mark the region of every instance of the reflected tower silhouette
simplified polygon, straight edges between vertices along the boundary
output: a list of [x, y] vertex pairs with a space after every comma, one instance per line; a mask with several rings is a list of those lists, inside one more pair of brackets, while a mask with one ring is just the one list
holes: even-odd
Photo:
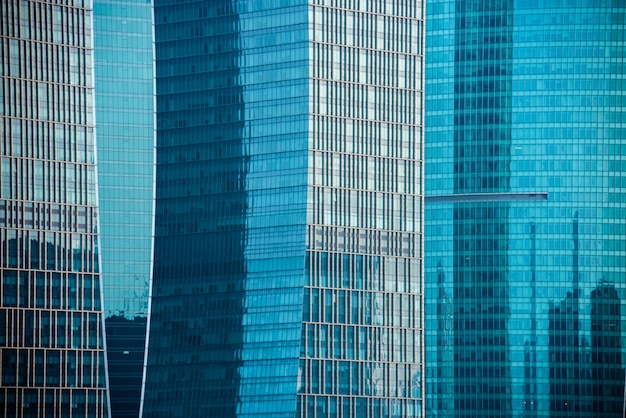
[[573, 245], [571, 269], [572, 275], [572, 290], [567, 292], [566, 297], [548, 310], [549, 324], [549, 346], [550, 408], [551, 416], [558, 417], [571, 416], [572, 413], [591, 412], [581, 392], [581, 376], [585, 373], [581, 355], [584, 348], [581, 344], [582, 338], [580, 331], [580, 290], [579, 286], [580, 276], [579, 267], [580, 263], [579, 256], [579, 227], [578, 212], [575, 212], [572, 222], [571, 233]]
[[[626, 271], [624, 175], [624, 103], [612, 97], [623, 97], [621, 61], [625, 50], [623, 2], [614, 0], [494, 1], [431, 0], [428, 5], [426, 99], [426, 259], [425, 264], [426, 292], [428, 413], [432, 416], [487, 417], [592, 416], [610, 418], [616, 413], [611, 408], [624, 399], [613, 388], [624, 386], [623, 368], [613, 355], [624, 363], [624, 320], [600, 311], [617, 309], [613, 295], [622, 303], [626, 294]], [[446, 331], [439, 316], [451, 292], [454, 318], [454, 360], [445, 360]], [[454, 288], [441, 291], [441, 265]], [[618, 321], [622, 346], [609, 348], [603, 344], [616, 345]], [[611, 282], [616, 293], [597, 285]], [[453, 366], [454, 379], [443, 376]], [[600, 393], [602, 380], [606, 393]]]
[[594, 397], [593, 410], [605, 414], [611, 414], [617, 417], [623, 410], [623, 403], [619, 398], [623, 396], [624, 390], [623, 382], [626, 370], [622, 361], [622, 351], [621, 340], [622, 304], [614, 283], [604, 282], [599, 283], [591, 293], [591, 359], [592, 365], [591, 386], [591, 392]]

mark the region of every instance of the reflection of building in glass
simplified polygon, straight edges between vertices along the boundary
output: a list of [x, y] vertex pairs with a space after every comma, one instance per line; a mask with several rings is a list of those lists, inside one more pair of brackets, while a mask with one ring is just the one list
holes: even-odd
[[138, 417], [142, 383], [148, 303], [148, 291], [151, 272], [154, 170], [154, 100], [152, 22], [152, 4], [143, 0], [94, 0], [94, 19], [95, 101], [97, 128], [98, 172], [101, 253], [111, 414], [114, 418]]
[[143, 409], [144, 416], [287, 416], [421, 416], [422, 406], [421, 140], [423, 13], [420, 1], [362, 2], [360, 11], [316, 1], [246, 2], [224, 0], [195, 3], [155, 2], [157, 114], [157, 176], [154, 268], [147, 364]]
[[106, 377], [97, 232], [96, 171], [94, 153], [91, 10], [81, 0], [54, 3], [7, 0], [0, 5], [0, 46], [3, 62], [0, 71], [0, 408], [2, 416], [103, 417], [107, 415]]
[[548, 309], [548, 341], [549, 351], [548, 358], [550, 406], [551, 416], [569, 416], [573, 413], [580, 413], [591, 414], [593, 411], [590, 404], [590, 395], [586, 389], [588, 385], [591, 371], [589, 361], [589, 345], [587, 341], [588, 334], [581, 333], [580, 304], [580, 274], [579, 270], [580, 262], [579, 253], [580, 249], [578, 212], [575, 212], [572, 224], [572, 239], [573, 245], [572, 258], [572, 289], [566, 292], [565, 298]]
[[625, 240], [626, 188], [623, 183], [624, 95], [622, 59], [624, 54], [624, 10], [611, 0], [572, 2], [567, 1], [543, 2], [521, 0], [475, 1], [434, 0], [429, 3], [427, 91], [427, 156], [426, 304], [428, 413], [433, 416], [621, 416], [623, 401], [625, 350], [616, 343], [625, 337], [620, 314], [626, 290]]
[[621, 344], [622, 332], [622, 301], [614, 283], [600, 282], [591, 293], [591, 360], [592, 364], [591, 391], [593, 398], [593, 411], [609, 414], [613, 414], [623, 406], [622, 396], [624, 389], [622, 382], [624, 375], [621, 369], [623, 348]]

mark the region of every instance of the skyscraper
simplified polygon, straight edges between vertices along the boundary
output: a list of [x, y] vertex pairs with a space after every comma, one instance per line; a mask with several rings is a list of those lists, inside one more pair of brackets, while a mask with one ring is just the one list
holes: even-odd
[[1, 360], [0, 415], [14, 417], [104, 417], [107, 413], [106, 377], [97, 232], [98, 228], [93, 103], [92, 12], [90, 1], [39, 2], [35, 1], [7, 0], [0, 3], [0, 45], [2, 60], [0, 71], [0, 353]]
[[423, 11], [421, 1], [236, 1], [155, 1], [157, 100], [157, 176], [154, 268], [143, 416], [338, 417], [421, 416], [423, 395], [422, 296], [422, 121]]
[[147, 325], [149, 283], [151, 271], [154, 179], [154, 90], [152, 4], [143, 0], [94, 0], [94, 29], [95, 93], [98, 169], [98, 182], [102, 272], [111, 414], [113, 418], [138, 417], [142, 382]]
[[427, 409], [432, 416], [606, 417], [622, 415], [626, 356], [623, 312], [626, 294], [626, 194], [623, 162], [626, 144], [624, 64], [626, 2], [619, 0], [530, 0], [468, 1], [434, 0], [429, 4], [427, 85], [426, 248]]

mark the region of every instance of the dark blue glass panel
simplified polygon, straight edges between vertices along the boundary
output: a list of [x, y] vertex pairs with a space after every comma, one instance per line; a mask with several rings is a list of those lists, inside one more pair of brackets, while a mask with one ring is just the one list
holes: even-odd
[[281, 9], [271, 4], [214, 1], [197, 3], [155, 3], [157, 75], [157, 187], [155, 256], [144, 416], [257, 416], [290, 417], [294, 415], [300, 338], [306, 210], [308, 99], [306, 28], [307, 8], [297, 2]]

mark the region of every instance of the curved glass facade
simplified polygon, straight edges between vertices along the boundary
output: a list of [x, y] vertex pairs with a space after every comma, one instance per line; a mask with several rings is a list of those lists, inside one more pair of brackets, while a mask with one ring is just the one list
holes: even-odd
[[626, 129], [624, 61], [626, 3], [613, 0], [560, 0], [548, 2], [533, 0], [464, 1], [432, 0], [428, 10], [427, 122], [426, 303], [428, 411], [433, 416], [569, 416], [622, 416], [626, 356], [624, 312], [626, 292], [626, 190], [623, 182]]
[[93, 50], [91, 1], [39, 2], [8, 0], [0, 4], [0, 169], [0, 415], [9, 417], [107, 417], [107, 395], [98, 247], [98, 219], [93, 108]]
[[98, 172], [98, 189], [103, 287], [111, 412], [114, 418], [138, 417], [142, 382], [147, 325], [149, 282], [151, 273], [154, 176], [154, 94], [152, 4], [143, 0], [94, 0], [94, 45]]
[[304, 257], [308, 133], [308, 78], [306, 33], [307, 7], [302, 3], [279, 9], [253, 2], [241, 13], [242, 4], [226, 1], [175, 3], [155, 1], [157, 79], [157, 188], [154, 269], [147, 370], [143, 416], [293, 416], [298, 367]]
[[315, 2], [296, 0], [277, 2], [243, 1], [175, 2], [160, 0], [155, 2], [157, 94], [157, 182], [155, 256], [143, 415], [148, 416], [286, 417], [420, 416], [422, 408], [422, 125], [422, 73], [423, 13], [419, 2], [369, 2], [358, 9], [351, 1]]

